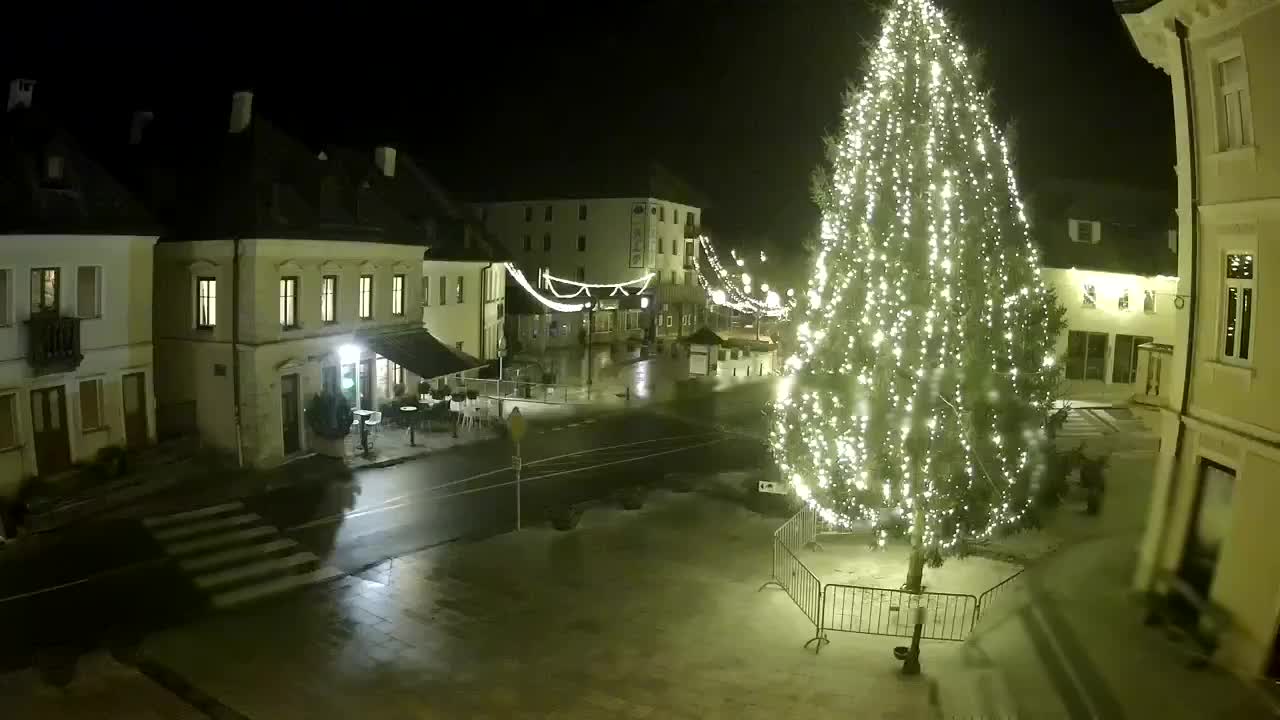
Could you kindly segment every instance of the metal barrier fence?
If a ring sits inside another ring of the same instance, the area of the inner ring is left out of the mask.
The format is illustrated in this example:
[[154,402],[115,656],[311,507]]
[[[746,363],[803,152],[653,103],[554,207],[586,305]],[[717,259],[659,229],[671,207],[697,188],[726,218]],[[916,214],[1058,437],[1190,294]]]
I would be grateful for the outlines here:
[[982,617],[987,615],[1003,601],[1007,601],[1011,591],[1020,586],[1024,570],[1019,570],[1018,572],[984,592],[978,597],[977,606],[977,612],[974,622],[975,626]]
[[811,508],[803,508],[774,532],[772,544],[773,551],[771,577],[759,590],[773,584],[784,590],[815,627],[814,636],[804,646],[815,643],[819,646],[826,641],[822,633],[822,619],[823,595],[821,581],[794,553],[803,547],[815,547],[819,523],[816,511]]
[[822,615],[820,619],[821,630],[904,637],[912,637],[917,607],[924,607],[925,612],[921,638],[930,640],[963,641],[971,630],[977,614],[978,600],[973,595],[930,592],[917,594],[908,591],[835,584],[827,584],[823,590]]
[[515,400],[531,400],[541,402],[563,404],[591,402],[593,398],[599,398],[604,391],[600,388],[583,385],[548,384],[509,380],[467,378],[461,381],[466,390],[473,390],[483,395]]

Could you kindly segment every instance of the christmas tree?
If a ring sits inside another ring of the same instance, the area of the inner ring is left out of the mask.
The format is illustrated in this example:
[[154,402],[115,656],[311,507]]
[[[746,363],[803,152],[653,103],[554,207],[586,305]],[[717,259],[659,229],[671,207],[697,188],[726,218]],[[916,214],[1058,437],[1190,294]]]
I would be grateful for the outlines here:
[[787,361],[789,390],[776,402],[772,443],[781,469],[799,495],[835,526],[869,523],[881,544],[895,531],[911,534],[916,549],[907,587],[918,592],[924,555],[937,562],[960,544],[1025,522],[1049,450],[1044,429],[1058,375],[1053,346],[1063,326],[1063,312],[1043,283],[1004,141],[993,125],[964,46],[929,0],[896,0],[885,14],[884,26],[859,90],[851,94],[818,192],[822,213],[821,238],[803,311],[796,317],[798,353]]

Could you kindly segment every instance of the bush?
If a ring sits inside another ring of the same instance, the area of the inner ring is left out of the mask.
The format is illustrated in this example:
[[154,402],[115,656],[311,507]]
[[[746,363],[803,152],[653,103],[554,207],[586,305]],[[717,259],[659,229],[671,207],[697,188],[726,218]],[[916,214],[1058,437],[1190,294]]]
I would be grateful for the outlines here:
[[551,512],[551,524],[556,530],[563,531],[571,530],[577,526],[583,514],[583,510],[580,506],[571,504],[553,509]]
[[643,507],[644,502],[647,492],[642,486],[634,485],[625,488],[620,491],[619,496],[620,503],[623,509],[630,510],[637,510]]
[[313,396],[306,407],[306,416],[309,427],[319,437],[332,440],[341,440],[349,434],[354,415],[344,395],[327,391]]

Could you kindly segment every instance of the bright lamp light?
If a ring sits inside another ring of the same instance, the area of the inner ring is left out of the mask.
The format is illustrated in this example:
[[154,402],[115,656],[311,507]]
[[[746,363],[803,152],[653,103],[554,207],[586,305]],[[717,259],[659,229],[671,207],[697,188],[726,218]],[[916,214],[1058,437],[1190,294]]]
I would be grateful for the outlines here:
[[351,364],[359,361],[362,353],[362,348],[357,345],[351,344],[344,344],[338,347],[337,351],[340,362],[344,364]]

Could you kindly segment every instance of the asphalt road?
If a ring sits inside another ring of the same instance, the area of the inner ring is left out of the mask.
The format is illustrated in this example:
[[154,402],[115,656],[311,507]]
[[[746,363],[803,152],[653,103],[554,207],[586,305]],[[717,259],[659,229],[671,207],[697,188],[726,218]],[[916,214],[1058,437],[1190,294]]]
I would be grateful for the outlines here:
[[[545,523],[552,509],[614,501],[618,490],[627,486],[658,487],[674,474],[760,469],[770,467],[767,451],[758,440],[724,429],[729,426],[758,434],[762,429],[762,412],[770,387],[756,384],[640,410],[587,413],[575,419],[532,422],[521,446],[522,476],[518,485],[512,464],[513,446],[505,438],[471,445],[386,468],[358,471],[346,482],[308,483],[243,499],[245,506],[321,557],[324,562],[348,572],[424,547],[512,531],[516,526],[516,493],[519,486],[523,525]],[[147,632],[209,612],[204,599],[141,528],[140,520],[124,520],[69,531],[7,560],[0,586],[22,592],[0,592],[0,670],[93,647],[127,645]]]

